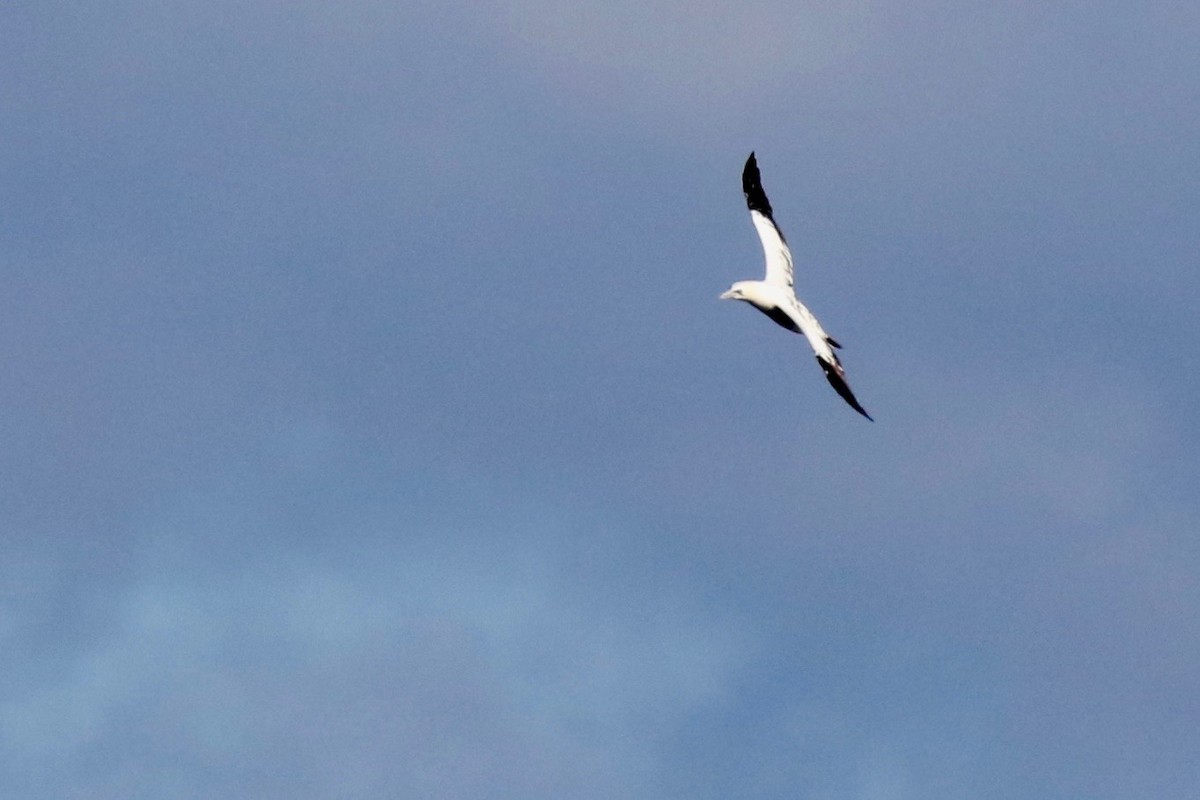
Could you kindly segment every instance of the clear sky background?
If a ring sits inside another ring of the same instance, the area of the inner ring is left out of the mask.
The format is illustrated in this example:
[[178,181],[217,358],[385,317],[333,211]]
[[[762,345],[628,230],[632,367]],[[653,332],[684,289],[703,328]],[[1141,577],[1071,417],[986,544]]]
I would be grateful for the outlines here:
[[[1200,6],[1182,2],[586,2],[62,2],[7,0],[0,14],[0,795],[16,798],[794,798],[876,800],[1193,798],[1200,781],[1200,257]],[[763,257],[740,194],[740,167],[751,149],[796,259],[799,292],[840,342],[851,385],[877,422],[862,420],[830,390],[805,344],[745,305],[716,300],[733,280],[761,277]]]

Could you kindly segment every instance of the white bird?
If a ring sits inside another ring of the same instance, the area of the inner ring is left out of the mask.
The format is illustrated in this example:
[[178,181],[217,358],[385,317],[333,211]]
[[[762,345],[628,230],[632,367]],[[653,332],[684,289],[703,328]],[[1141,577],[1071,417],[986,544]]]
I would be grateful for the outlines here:
[[752,151],[746,162],[742,177],[743,189],[752,220],[763,246],[766,263],[766,275],[763,281],[737,281],[719,298],[745,301],[764,313],[779,325],[793,332],[803,334],[812,348],[827,379],[838,394],[853,408],[869,420],[873,420],[858,402],[846,381],[844,370],[834,350],[842,346],[828,335],[808,308],[798,300],[794,292],[792,255],[782,233],[774,221],[770,204],[762,186],[756,158]]

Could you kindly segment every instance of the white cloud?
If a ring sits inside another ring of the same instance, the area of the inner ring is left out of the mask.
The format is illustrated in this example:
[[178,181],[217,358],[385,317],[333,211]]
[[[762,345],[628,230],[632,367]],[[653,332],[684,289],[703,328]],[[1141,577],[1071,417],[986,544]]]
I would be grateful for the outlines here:
[[[734,618],[716,616],[680,591],[625,584],[620,591],[563,565],[561,548],[512,519],[480,531],[469,522],[431,533],[392,522],[394,546],[377,549],[351,543],[348,557],[262,552],[231,564],[198,553],[203,539],[175,548],[143,550],[140,577],[124,589],[112,633],[25,697],[9,697],[1,710],[2,750],[50,783],[106,787],[123,773],[151,774],[169,764],[157,791],[181,791],[215,769],[243,792],[283,792],[287,782],[256,774],[256,763],[268,763],[273,774],[291,771],[312,785],[312,796],[394,793],[446,797],[610,796],[640,791],[658,768],[653,751],[695,709],[724,700],[727,685],[747,659],[746,643]],[[262,516],[228,509],[236,525]],[[248,540],[278,533],[250,529],[237,532]],[[546,535],[573,537],[581,532],[563,529]],[[220,524],[209,512],[204,525]]]

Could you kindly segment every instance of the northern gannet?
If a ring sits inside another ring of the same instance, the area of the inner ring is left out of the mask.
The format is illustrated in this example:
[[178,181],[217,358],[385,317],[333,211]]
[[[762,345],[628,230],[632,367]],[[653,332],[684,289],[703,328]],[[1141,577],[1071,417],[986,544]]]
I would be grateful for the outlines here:
[[762,186],[756,158],[752,151],[746,162],[742,177],[743,190],[754,226],[762,243],[766,262],[766,277],[760,281],[747,280],[735,282],[720,298],[745,301],[764,313],[779,325],[793,332],[803,334],[811,346],[828,381],[839,395],[852,407],[869,420],[873,420],[856,399],[846,380],[844,370],[834,350],[842,346],[826,333],[814,315],[796,296],[794,289],[792,256],[782,233],[774,221],[770,204]]

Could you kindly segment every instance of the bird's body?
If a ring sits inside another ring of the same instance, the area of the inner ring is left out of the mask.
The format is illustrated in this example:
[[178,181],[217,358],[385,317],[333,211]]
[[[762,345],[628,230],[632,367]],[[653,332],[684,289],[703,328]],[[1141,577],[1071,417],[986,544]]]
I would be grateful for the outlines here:
[[736,282],[720,298],[745,301],[765,314],[782,327],[805,336],[829,382],[841,397],[868,420],[872,419],[857,401],[846,381],[844,371],[834,349],[841,346],[826,333],[815,316],[797,297],[794,290],[793,265],[790,249],[774,220],[770,204],[763,190],[755,155],[751,152],[743,171],[743,189],[752,220],[763,246],[766,262],[766,277],[760,281],[749,280]]

